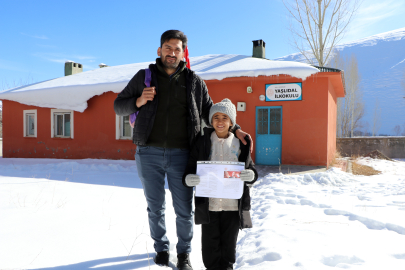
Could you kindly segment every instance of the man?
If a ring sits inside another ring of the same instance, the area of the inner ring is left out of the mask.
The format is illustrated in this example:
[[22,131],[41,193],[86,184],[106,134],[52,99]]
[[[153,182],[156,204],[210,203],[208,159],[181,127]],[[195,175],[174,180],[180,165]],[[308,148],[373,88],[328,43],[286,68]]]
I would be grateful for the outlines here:
[[[189,149],[201,129],[201,119],[208,123],[209,111],[213,103],[203,80],[186,66],[186,62],[182,61],[187,44],[187,38],[182,31],[174,30],[168,30],[162,34],[160,44],[157,53],[160,58],[156,58],[156,64],[149,65],[152,75],[151,87],[145,87],[144,83],[145,75],[145,70],[140,70],[117,97],[114,103],[114,108],[117,115],[126,116],[139,111],[133,131],[133,141],[137,146],[135,158],[139,177],[142,183],[148,206],[148,214],[151,237],[154,241],[154,247],[157,254],[154,260],[157,265],[168,266],[169,262],[169,241],[166,235],[165,218],[165,176],[167,176],[168,185],[171,192],[176,216],[176,226],[178,241],[176,246],[178,259],[177,266],[178,270],[193,270],[189,258],[193,233],[193,215],[192,204],[193,190],[184,186],[181,181],[188,161]],[[244,138],[246,134],[239,129],[235,131],[236,136],[246,143]]]

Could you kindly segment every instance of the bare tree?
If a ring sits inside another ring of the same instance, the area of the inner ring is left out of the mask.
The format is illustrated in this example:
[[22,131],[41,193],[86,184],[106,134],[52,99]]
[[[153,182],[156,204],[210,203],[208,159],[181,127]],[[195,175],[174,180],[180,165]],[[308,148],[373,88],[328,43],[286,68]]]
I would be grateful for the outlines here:
[[375,104],[373,116],[372,134],[372,136],[376,136],[381,126],[381,109],[379,105],[379,101],[380,100],[376,99]]
[[396,125],[393,129],[393,132],[395,136],[399,136],[401,133],[401,126],[400,125]]
[[330,64],[334,67],[344,70],[345,78],[345,84],[346,94],[344,98],[339,98],[337,102],[337,137],[353,137],[354,130],[358,130],[362,127],[361,120],[364,114],[364,103],[362,97],[362,88],[360,84],[361,78],[359,73],[357,60],[356,56],[352,54],[350,57],[343,58],[337,50]]
[[29,76],[28,75],[25,79],[11,80],[13,81],[7,80],[9,81],[3,80],[1,82],[0,87],[0,91],[1,91],[18,87],[23,86],[29,85],[35,83],[36,81],[33,77]]
[[[402,88],[404,92],[405,95],[405,68],[404,68],[402,73],[401,84]],[[404,97],[405,99],[405,96]]]
[[290,30],[294,36],[293,45],[306,58],[309,63],[324,66],[328,61],[334,48],[343,37],[349,24],[352,20],[360,5],[363,0],[282,0],[287,9],[291,19]]

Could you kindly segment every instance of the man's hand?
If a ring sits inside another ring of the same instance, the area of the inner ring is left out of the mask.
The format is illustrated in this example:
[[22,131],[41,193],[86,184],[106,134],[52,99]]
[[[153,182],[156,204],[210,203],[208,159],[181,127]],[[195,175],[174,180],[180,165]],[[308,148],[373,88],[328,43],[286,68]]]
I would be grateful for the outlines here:
[[251,143],[250,147],[250,151],[252,154],[253,150],[253,141],[250,135],[251,134],[249,134],[245,132],[240,129],[237,129],[235,132],[236,137],[241,140],[244,145],[248,144],[247,143],[245,139],[244,139],[247,134],[249,138]]
[[141,96],[136,100],[136,106],[139,108],[147,103],[147,101],[151,101],[153,100],[155,95],[156,95],[155,87],[146,87],[148,88],[144,88],[144,89]]

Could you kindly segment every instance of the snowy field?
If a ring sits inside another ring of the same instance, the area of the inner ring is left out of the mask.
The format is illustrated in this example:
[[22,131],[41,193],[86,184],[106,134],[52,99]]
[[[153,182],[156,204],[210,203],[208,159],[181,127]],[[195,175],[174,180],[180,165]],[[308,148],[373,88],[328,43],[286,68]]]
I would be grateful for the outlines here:
[[[0,159],[0,269],[95,269],[110,270],[133,269],[167,269],[156,266],[153,262],[154,251],[148,228],[146,205],[134,161],[91,160],[19,159]],[[349,269],[378,269],[405,270],[405,162],[362,159],[361,163],[382,171],[381,175],[368,177],[356,176],[333,169],[321,173],[301,175],[270,174],[260,179],[252,189],[252,213],[254,228],[241,231],[238,242],[236,269],[284,269],[330,269],[334,267]],[[176,258],[175,249],[175,217],[171,204],[170,193],[167,189],[167,221],[169,238],[172,242],[171,249],[171,267],[175,269]],[[191,263],[196,270],[204,269],[200,253],[200,226],[195,226],[195,236],[192,243]]]

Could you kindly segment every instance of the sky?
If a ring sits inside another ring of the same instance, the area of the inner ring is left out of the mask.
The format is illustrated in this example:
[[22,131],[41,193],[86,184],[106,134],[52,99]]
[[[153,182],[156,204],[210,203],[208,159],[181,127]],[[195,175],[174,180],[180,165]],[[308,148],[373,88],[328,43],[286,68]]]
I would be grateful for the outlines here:
[[[131,0],[109,1],[103,0],[89,1],[0,0],[0,90],[19,85],[42,81],[64,76],[64,62],[70,60],[83,64],[84,71],[96,69],[101,62],[111,66],[150,61],[155,60],[161,34],[167,29],[180,29],[188,36],[190,56],[200,56],[210,54],[229,54],[252,55],[252,40],[263,39],[266,43],[266,58],[273,59],[297,52],[290,44],[292,36],[288,30],[289,16],[281,0],[259,0],[255,1],[229,0],[214,1],[210,0],[200,1],[189,1],[179,0],[174,2],[160,1],[139,1]],[[364,0],[342,43],[405,27],[405,1],[392,1]]]

